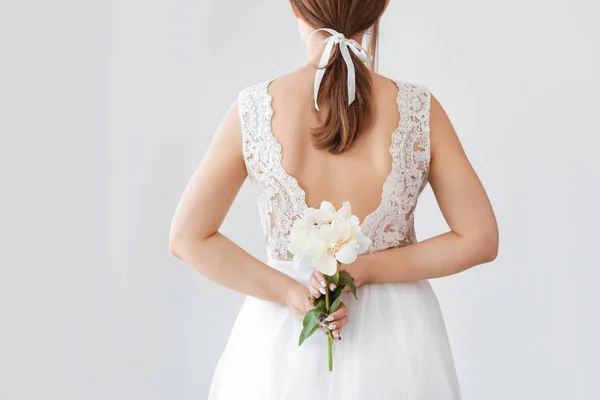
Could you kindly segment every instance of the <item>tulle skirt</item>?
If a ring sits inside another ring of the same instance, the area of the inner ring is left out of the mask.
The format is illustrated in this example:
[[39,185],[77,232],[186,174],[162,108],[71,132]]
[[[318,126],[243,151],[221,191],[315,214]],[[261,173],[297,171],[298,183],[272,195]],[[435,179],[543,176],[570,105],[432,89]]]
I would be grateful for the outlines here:
[[[369,284],[358,287],[358,301],[349,293],[345,293],[344,302],[349,310],[349,319],[342,331],[342,340],[333,342],[333,372],[328,371],[327,337],[319,330],[299,347],[298,340],[303,323],[284,307],[248,296],[238,315],[225,350],[217,365],[211,386],[209,400],[353,400],[388,399],[411,400],[460,400],[460,391],[445,327],[436,296],[427,280],[407,283]],[[313,269],[300,261],[272,261],[268,264],[305,284]]]

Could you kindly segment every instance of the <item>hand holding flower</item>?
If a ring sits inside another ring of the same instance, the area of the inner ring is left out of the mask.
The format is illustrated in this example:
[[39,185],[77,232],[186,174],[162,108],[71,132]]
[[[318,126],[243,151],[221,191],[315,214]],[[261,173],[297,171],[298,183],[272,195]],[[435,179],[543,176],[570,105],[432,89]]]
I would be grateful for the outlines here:
[[[346,323],[348,319],[348,310],[345,304],[342,301],[339,308],[328,316],[323,314],[322,321],[320,318],[319,322],[322,332],[327,333],[329,329],[333,333],[333,338],[337,340],[341,339],[341,329]],[[325,276],[320,271],[315,270],[309,279],[309,288],[313,300],[316,300],[325,294],[326,290],[333,291],[337,288],[337,285],[333,283],[329,283]]]
[[[325,330],[328,338],[328,352],[329,370],[332,371],[332,344],[335,332],[339,336],[338,324],[342,326],[347,320],[347,310],[342,301],[344,289],[349,288],[357,299],[355,282],[351,274],[338,268],[343,264],[354,263],[359,255],[367,251],[372,242],[362,232],[358,218],[351,214],[351,207],[349,202],[344,202],[341,208],[337,211],[331,203],[324,201],[319,209],[310,208],[306,209],[303,216],[295,221],[290,234],[288,250],[297,257],[308,257],[316,271],[310,278],[310,292],[309,299],[313,301],[314,309],[309,310],[304,317],[302,330],[299,341],[300,345],[320,327],[323,327],[323,319],[325,319],[327,328],[333,328]],[[339,322],[332,327],[328,323],[335,320]]]
[[339,309],[332,313],[320,323],[321,327],[321,331],[327,334],[330,330],[335,340],[341,340],[341,332],[343,327],[348,321],[348,316],[349,314],[348,309],[344,303],[341,303]]
[[329,283],[326,277],[319,271],[315,270],[311,275],[309,279],[309,289],[311,294],[315,300],[321,297],[321,295],[325,295],[326,290],[334,291],[336,289],[337,285],[333,283]]
[[307,312],[315,308],[311,297],[309,289],[299,283],[295,282],[285,291],[284,300],[285,306],[289,309],[292,314],[301,319],[303,319]]

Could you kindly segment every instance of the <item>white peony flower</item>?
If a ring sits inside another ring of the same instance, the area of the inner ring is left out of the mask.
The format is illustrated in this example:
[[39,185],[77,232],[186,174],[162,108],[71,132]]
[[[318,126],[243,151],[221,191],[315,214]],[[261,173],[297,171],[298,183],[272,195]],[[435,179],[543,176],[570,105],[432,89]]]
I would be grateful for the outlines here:
[[324,274],[330,276],[336,274],[338,262],[346,264],[354,262],[359,254],[365,253],[371,244],[370,240],[363,234],[357,217],[351,213],[351,206],[349,202],[344,202],[342,206],[338,211],[330,202],[323,201],[319,209],[311,208],[306,209],[304,215],[295,221],[290,234],[288,250],[296,256],[308,256],[312,258],[312,263],[315,268]]

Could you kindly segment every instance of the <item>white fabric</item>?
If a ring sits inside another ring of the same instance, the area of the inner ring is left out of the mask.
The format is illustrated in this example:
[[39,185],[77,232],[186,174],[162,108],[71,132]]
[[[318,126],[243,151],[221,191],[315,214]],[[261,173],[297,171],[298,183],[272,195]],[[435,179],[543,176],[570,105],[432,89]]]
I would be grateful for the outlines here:
[[356,84],[355,69],[353,61],[348,49],[350,49],[364,64],[371,60],[370,54],[359,43],[352,39],[348,39],[341,33],[329,28],[321,28],[312,32],[309,39],[317,32],[322,31],[328,32],[331,35],[316,45],[325,45],[318,67],[315,77],[314,84],[314,104],[316,109],[319,110],[317,99],[320,86],[325,72],[325,68],[328,64],[334,45],[338,44],[339,48],[348,70],[347,78],[348,92],[348,105],[352,104],[355,99],[356,91]]
[[[333,372],[328,371],[326,336],[318,331],[299,347],[298,340],[302,327],[301,322],[284,307],[251,297],[247,297],[234,325],[229,341],[216,369],[208,400],[304,400],[308,399],[341,400],[395,399],[404,400],[456,400],[461,398],[444,324],[437,299],[428,281],[424,280],[418,282],[369,285],[358,287],[358,302],[348,292],[343,300],[349,307],[350,317],[342,333],[342,340],[333,343]],[[312,270],[311,265],[298,265],[298,261],[272,261],[268,264],[306,284]]]
[[[208,400],[304,400],[308,399],[337,400],[397,399],[406,400],[457,400],[461,397],[445,326],[436,296],[427,280],[406,283],[368,284],[358,288],[358,301],[346,293],[344,300],[349,309],[349,320],[342,332],[342,341],[334,341],[333,372],[328,372],[326,338],[319,330],[298,348],[302,323],[284,307],[248,296],[241,309],[224,352],[216,368]],[[289,230],[294,221],[306,208],[304,192],[293,177],[286,173],[281,164],[281,147],[271,132],[271,99],[268,93],[269,80],[240,92],[239,105],[243,136],[243,152],[249,177],[257,189],[259,206],[267,243],[270,266],[305,284],[314,267],[301,259],[293,260],[286,249]],[[397,100],[400,117],[399,128],[392,133],[392,170],[384,186],[381,205],[365,219],[363,225],[365,234],[373,240],[375,251],[415,243],[413,215],[419,195],[426,184],[430,158],[429,145],[429,92],[423,87],[397,81],[399,91]]]

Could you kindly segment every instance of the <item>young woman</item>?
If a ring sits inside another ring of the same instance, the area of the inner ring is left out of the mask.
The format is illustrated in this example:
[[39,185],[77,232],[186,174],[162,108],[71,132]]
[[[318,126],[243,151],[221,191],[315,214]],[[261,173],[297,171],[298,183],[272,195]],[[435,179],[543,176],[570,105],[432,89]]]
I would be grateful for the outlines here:
[[[213,281],[248,295],[235,323],[227,347],[217,366],[210,393],[210,400],[292,400],[299,399],[356,400],[375,399],[442,400],[460,399],[460,392],[442,315],[428,279],[446,276],[495,259],[497,253],[498,233],[495,218],[482,184],[470,164],[443,108],[426,87],[384,77],[372,71],[379,21],[390,0],[290,0],[308,51],[308,63],[290,74],[244,89],[225,117],[202,162],[186,188],[173,221],[170,251]],[[334,334],[334,371],[327,371],[326,339],[319,331],[298,348],[303,316],[328,283],[320,273],[294,259],[288,251],[288,236],[293,223],[309,205],[316,208],[326,199],[337,207],[348,200],[373,244],[370,252],[345,267],[357,281],[359,301],[346,297],[343,306],[329,317],[327,326]],[[246,176],[256,185],[269,262],[261,263],[217,231]],[[416,241],[413,218],[418,196],[429,181],[451,231],[420,242]],[[368,51],[360,45],[366,35],[370,42]]]

